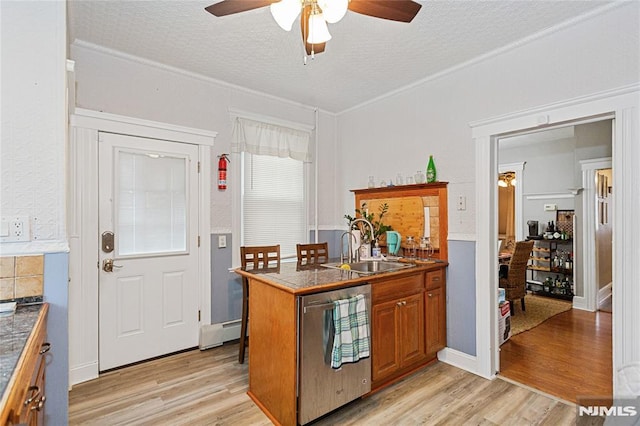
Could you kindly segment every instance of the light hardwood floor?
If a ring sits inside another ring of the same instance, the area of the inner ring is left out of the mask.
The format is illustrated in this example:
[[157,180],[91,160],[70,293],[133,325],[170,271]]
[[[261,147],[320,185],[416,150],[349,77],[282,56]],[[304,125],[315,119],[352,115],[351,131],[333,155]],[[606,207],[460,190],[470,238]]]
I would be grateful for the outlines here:
[[[229,344],[203,352],[195,350],[105,373],[98,379],[74,386],[70,394],[69,420],[71,425],[267,425],[270,421],[253,403],[246,394],[248,386],[248,361],[243,366],[237,363],[238,344]],[[575,424],[576,410],[574,406],[503,380],[490,381],[443,363],[436,363],[398,383],[348,405],[317,421],[314,425],[427,425],[440,424],[463,425],[570,425]]]
[[612,324],[611,313],[599,311],[593,312],[572,309],[555,316],[532,329],[514,336],[501,347],[501,361],[500,374],[505,377],[574,403],[578,402],[578,398],[588,396],[605,401],[612,397]]

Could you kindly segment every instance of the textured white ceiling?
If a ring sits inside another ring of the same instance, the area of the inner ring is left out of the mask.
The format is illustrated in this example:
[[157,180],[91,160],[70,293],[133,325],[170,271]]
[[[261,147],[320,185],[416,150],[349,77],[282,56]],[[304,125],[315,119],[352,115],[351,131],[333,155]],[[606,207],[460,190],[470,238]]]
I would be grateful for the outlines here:
[[267,7],[224,17],[215,17],[203,9],[217,0],[172,1],[150,0],[70,0],[68,4],[70,42],[81,41],[185,70],[225,82],[337,113],[439,73],[604,6],[612,1],[581,0],[561,1],[538,0],[482,1],[418,1],[424,5],[412,23],[400,23],[364,16],[349,11],[341,21],[328,27],[333,37],[327,44],[326,51],[304,65],[302,42],[297,21],[291,32],[285,32],[275,23]]

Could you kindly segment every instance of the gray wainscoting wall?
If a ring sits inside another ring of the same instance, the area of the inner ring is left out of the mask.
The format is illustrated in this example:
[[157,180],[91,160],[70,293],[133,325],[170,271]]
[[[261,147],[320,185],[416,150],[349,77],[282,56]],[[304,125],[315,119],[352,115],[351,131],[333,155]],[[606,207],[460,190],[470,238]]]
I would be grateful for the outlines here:
[[[216,324],[234,320],[240,319],[241,314],[242,289],[240,276],[229,270],[232,266],[232,254],[234,249],[240,249],[234,247],[231,233],[224,234],[211,234],[211,278],[212,282],[211,297],[211,323]],[[226,236],[226,248],[218,248],[218,235]]]
[[47,341],[51,343],[51,350],[47,356],[46,385],[45,423],[51,425],[68,425],[68,402],[69,376],[68,305],[68,282],[69,257],[68,253],[53,253],[44,255],[44,301],[50,304],[47,323]]
[[475,251],[476,241],[463,241],[449,240],[449,266],[447,272],[447,339],[448,347],[472,356],[476,356],[476,318]]

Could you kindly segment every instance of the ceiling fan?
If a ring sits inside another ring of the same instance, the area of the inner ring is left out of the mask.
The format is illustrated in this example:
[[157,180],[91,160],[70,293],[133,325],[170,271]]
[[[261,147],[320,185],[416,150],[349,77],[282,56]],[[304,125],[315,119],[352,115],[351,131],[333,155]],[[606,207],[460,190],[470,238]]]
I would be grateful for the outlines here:
[[301,14],[301,32],[307,55],[324,52],[327,41],[331,38],[326,24],[338,22],[346,14],[347,9],[357,13],[383,19],[401,22],[411,22],[421,8],[421,4],[411,0],[265,0],[223,0],[205,8],[206,11],[218,17],[239,13],[263,7],[270,6],[271,12],[277,23],[286,31],[290,31],[294,20]]

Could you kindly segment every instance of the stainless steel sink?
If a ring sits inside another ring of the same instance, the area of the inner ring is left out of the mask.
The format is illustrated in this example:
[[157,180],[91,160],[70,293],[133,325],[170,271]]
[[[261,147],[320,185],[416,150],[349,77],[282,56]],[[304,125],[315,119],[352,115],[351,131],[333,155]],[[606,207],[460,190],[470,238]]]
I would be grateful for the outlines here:
[[[369,275],[379,273],[396,271],[413,267],[416,265],[409,263],[405,263],[388,261],[370,260],[365,261],[346,263],[330,263],[322,264],[323,267],[338,269],[347,269],[357,273]],[[348,265],[350,268],[343,267],[343,265]]]

